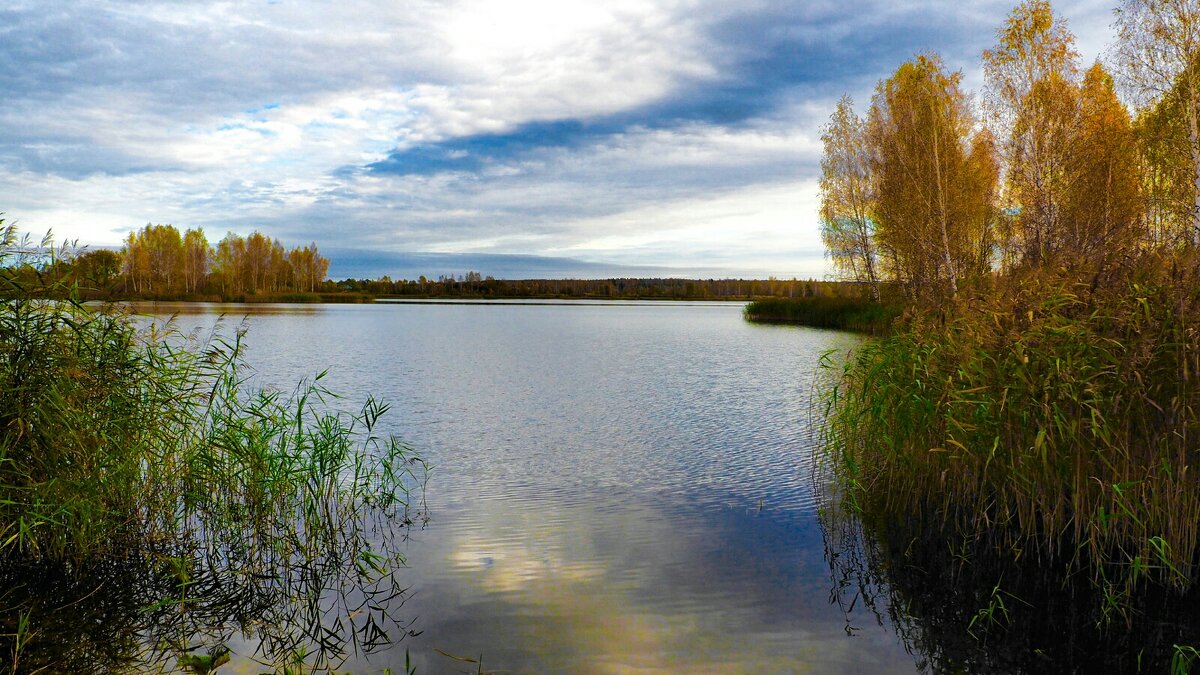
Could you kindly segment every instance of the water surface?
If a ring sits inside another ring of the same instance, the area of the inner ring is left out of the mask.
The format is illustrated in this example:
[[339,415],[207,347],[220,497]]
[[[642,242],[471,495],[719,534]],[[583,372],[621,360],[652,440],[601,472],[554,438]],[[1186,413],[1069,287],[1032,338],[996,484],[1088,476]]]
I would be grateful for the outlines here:
[[905,672],[916,667],[889,627],[864,614],[854,615],[852,637],[844,613],[830,602],[831,585],[812,489],[813,448],[808,424],[814,372],[822,352],[849,349],[859,338],[831,331],[749,324],[741,318],[741,303],[506,303],[334,305],[158,305],[140,311],[173,313],[183,328],[208,327],[223,313],[227,333],[244,321],[248,359],[265,385],[290,389],[299,379],[327,369],[326,385],[356,402],[373,392],[393,405],[386,424],[434,466],[426,493],[431,521],[407,543],[411,592],[404,607],[419,632],[383,655],[347,664],[357,670],[402,669],[406,649],[422,673],[475,670],[436,652],[483,659],[483,669],[513,672],[835,672]]

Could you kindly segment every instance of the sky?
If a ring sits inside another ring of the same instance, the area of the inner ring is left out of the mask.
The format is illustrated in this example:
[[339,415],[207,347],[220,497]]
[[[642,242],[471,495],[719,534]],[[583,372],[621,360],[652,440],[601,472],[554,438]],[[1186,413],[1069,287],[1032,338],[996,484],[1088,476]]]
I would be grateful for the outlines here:
[[[500,278],[637,276],[826,278],[830,273],[818,232],[820,130],[845,92],[865,111],[876,83],[917,52],[937,51],[975,92],[982,84],[978,55],[991,45],[1013,2],[870,0],[757,1],[753,0],[342,0],[338,2],[154,0],[0,0],[0,212],[26,232],[97,247],[118,246],[128,233],[152,222],[205,230],[210,240],[258,230],[290,246],[314,242],[333,259],[331,276],[410,278],[477,271]],[[1111,38],[1111,4],[1079,1],[1054,4],[1075,33],[1085,65],[1100,56]]]

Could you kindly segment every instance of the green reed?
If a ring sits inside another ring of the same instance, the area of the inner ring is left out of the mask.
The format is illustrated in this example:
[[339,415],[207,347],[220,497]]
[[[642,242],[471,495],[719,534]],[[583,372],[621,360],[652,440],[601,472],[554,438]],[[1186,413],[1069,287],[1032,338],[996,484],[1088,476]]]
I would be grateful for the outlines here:
[[865,298],[833,296],[816,296],[798,298],[772,298],[756,300],[747,304],[744,313],[748,320],[762,322],[795,323],[813,327],[843,329],[880,335],[888,329],[902,311],[898,304],[882,303]]
[[1108,619],[1132,620],[1129,610],[1139,593],[1151,585],[1182,594],[1192,588],[1200,573],[1200,480],[1194,467],[1200,444],[1200,263],[1194,255],[1145,256],[1086,278],[1043,271],[995,281],[995,287],[964,294],[950,308],[911,313],[893,335],[863,345],[846,362],[826,392],[825,456],[843,492],[841,501],[871,524],[915,521],[945,541],[970,541],[1028,563],[1052,566],[1061,578],[1084,573],[1109,601]]
[[[84,588],[113,569],[129,569],[127,582],[109,583],[102,593],[132,594],[128,603],[142,608],[129,625],[148,639],[150,656],[186,664],[197,635],[221,646],[236,629],[253,625],[262,660],[276,664],[300,651],[312,666],[335,664],[350,648],[370,650],[394,638],[398,622],[385,608],[404,591],[394,574],[401,561],[396,544],[420,514],[410,491],[422,489],[427,466],[396,438],[379,432],[379,421],[389,408],[371,397],[354,413],[338,412],[345,404],[321,385],[322,373],[288,393],[251,389],[241,357],[243,333],[199,339],[179,334],[172,326],[144,328],[120,308],[85,306],[74,299],[80,290],[39,284],[39,271],[63,253],[19,239],[13,227],[0,228],[0,545],[0,572],[11,592],[0,594],[0,644],[12,643],[12,668],[21,654],[40,649],[29,636],[50,635],[44,597],[24,592],[58,569],[67,580],[47,592],[61,597],[64,588]],[[40,667],[58,668],[51,654]]]

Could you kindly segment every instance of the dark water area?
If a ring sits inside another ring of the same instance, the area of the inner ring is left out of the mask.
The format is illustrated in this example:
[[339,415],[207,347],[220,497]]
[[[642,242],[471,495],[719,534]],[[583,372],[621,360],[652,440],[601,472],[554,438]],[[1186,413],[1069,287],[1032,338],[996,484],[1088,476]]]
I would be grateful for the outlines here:
[[483,669],[513,672],[907,672],[916,665],[888,624],[863,611],[852,611],[853,635],[848,635],[846,609],[831,601],[831,577],[817,516],[811,432],[812,379],[822,352],[849,349],[862,338],[832,331],[750,324],[741,318],[742,304],[584,303],[529,303],[285,306],[162,305],[138,309],[204,334],[221,318],[225,334],[244,326],[247,359],[263,386],[285,388],[328,368],[323,384],[347,397],[335,405],[353,406],[371,392],[393,405],[383,422],[433,465],[425,494],[430,521],[409,535],[403,612],[412,617],[411,634],[387,651],[345,663],[352,670],[402,670],[406,654],[421,672],[455,672],[473,667],[444,654],[483,660]]

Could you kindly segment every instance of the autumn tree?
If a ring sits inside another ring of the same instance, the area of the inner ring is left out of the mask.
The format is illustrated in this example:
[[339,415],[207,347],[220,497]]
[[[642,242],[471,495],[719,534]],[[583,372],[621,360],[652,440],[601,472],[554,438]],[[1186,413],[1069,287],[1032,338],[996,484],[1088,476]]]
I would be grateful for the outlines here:
[[157,296],[167,296],[183,291],[184,256],[183,241],[178,230],[170,225],[156,225],[148,224],[140,230],[129,234],[125,242],[123,254],[125,274],[135,293]]
[[971,141],[975,121],[960,87],[961,73],[946,73],[939,56],[921,55],[901,66],[891,78],[879,84],[870,110],[869,127],[877,211],[876,235],[894,278],[904,282],[912,294],[933,299],[957,293],[960,280],[987,267],[986,251],[981,251],[979,242],[986,241],[992,225],[992,206],[988,201],[994,193],[994,163],[986,137]]
[[293,273],[297,290],[314,292],[327,275],[330,261],[320,255],[316,243],[314,242],[302,248],[293,248],[288,254],[288,261]]
[[73,262],[74,271],[76,280],[85,285],[103,289],[107,288],[118,279],[122,269],[122,255],[115,251],[104,249],[96,249],[81,253]]
[[184,258],[184,284],[186,293],[197,293],[207,281],[211,254],[211,248],[202,229],[188,229],[185,233],[183,238]]
[[1063,230],[1060,240],[1072,263],[1097,263],[1118,252],[1130,249],[1145,239],[1142,228],[1144,205],[1141,194],[1141,161],[1130,114],[1115,94],[1112,76],[1097,62],[1086,73],[1079,92],[1078,122],[1068,147],[1066,163],[1071,169],[1071,181],[1064,198]]
[[1036,267],[1060,248],[1064,202],[1071,181],[1070,146],[1078,123],[1077,60],[1073,35],[1053,12],[1048,0],[1027,0],[1013,10],[1004,26],[997,32],[998,46],[983,53],[987,118],[996,134],[1005,182],[1005,202],[1014,216],[1010,239],[1001,243],[1019,259]]
[[218,244],[213,260],[212,267],[213,280],[217,285],[224,297],[237,296],[243,294],[243,262],[245,258],[245,239],[230,231]]
[[122,252],[122,258],[123,264],[122,273],[127,280],[127,284],[136,295],[146,290],[150,283],[150,271],[151,267],[149,250],[145,245],[138,232],[131,232],[126,238]]
[[271,258],[271,240],[257,230],[245,239],[245,252],[242,271],[244,276],[243,284],[247,293],[253,294],[263,290],[269,290],[269,277]]
[[1172,97],[1165,97],[1155,105],[1141,110],[1136,118],[1135,129],[1143,162],[1144,191],[1148,202],[1147,217],[1148,237],[1154,244],[1167,247],[1192,243],[1192,219],[1194,207],[1193,165],[1185,121],[1180,113],[1178,101]]
[[277,239],[273,239],[271,245],[268,281],[269,287],[272,292],[277,292],[295,287],[291,267],[288,263],[285,250]]
[[880,270],[874,230],[875,195],[871,167],[871,150],[867,134],[867,124],[854,113],[852,99],[844,95],[823,131],[824,154],[822,160],[820,227],[822,239],[835,267],[844,278],[868,284],[873,299],[879,299]]
[[[1118,46],[1116,50],[1117,63],[1123,80],[1143,110],[1156,110],[1159,116],[1154,127],[1160,132],[1178,131],[1177,147],[1185,152],[1191,175],[1170,185],[1176,194],[1183,195],[1185,219],[1180,228],[1184,233],[1183,240],[1200,247],[1200,3],[1195,0],[1125,0],[1117,11]],[[1152,155],[1148,159],[1158,159]]]

